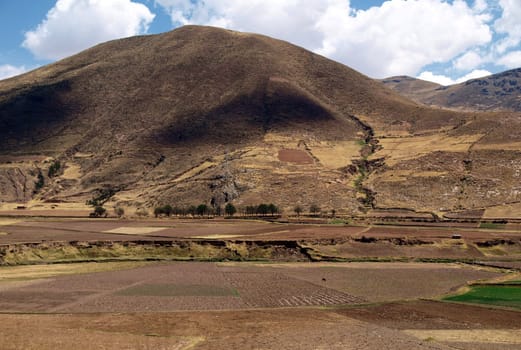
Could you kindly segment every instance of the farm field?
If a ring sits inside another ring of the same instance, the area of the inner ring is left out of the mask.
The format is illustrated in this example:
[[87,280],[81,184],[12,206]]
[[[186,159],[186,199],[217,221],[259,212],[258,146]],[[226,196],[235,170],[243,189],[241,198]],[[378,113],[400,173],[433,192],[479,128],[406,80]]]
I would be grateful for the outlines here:
[[75,262],[112,259],[123,260],[226,260],[330,261],[433,260],[489,263],[496,262],[496,268],[508,263],[514,269],[521,260],[521,232],[517,230],[497,230],[461,227],[394,226],[277,223],[251,220],[228,220],[220,219],[198,220],[164,219],[123,220],[111,219],[18,218],[0,218],[0,264],[27,264],[57,262]]
[[[4,325],[0,334],[1,349],[242,349],[246,348],[279,349],[518,349],[520,345],[521,311],[442,301],[444,297],[455,295],[468,285],[518,278],[520,233],[515,230],[497,230],[460,227],[393,226],[304,224],[238,220],[196,220],[162,219],[123,220],[107,219],[22,218],[14,217],[0,220],[0,306],[0,321]],[[346,258],[351,262],[337,262],[338,258]],[[474,264],[463,263],[470,259]]]
[[372,302],[435,297],[449,292],[471,281],[499,277],[499,273],[492,270],[450,264],[362,263],[295,263],[273,264],[176,262],[172,263],[150,263],[143,266],[122,263],[109,266],[109,271],[95,270],[100,264],[70,264],[71,274],[66,274],[64,269],[57,271],[55,276],[44,266],[29,266],[3,267],[0,282],[0,311],[12,312],[146,312],[261,308],[346,305]]
[[[478,343],[470,336],[476,331],[494,329],[503,333],[500,349],[515,349],[521,342],[515,335],[521,323],[521,313],[433,301],[412,301],[421,298],[432,298],[453,291],[471,281],[501,277],[505,272],[454,264],[390,263],[217,263],[176,262],[172,263],[151,263],[71,264],[55,266],[20,266],[0,268],[0,321],[3,325],[0,340],[5,349],[103,348],[162,349],[236,349],[261,347],[265,349],[350,349],[454,349],[453,334],[440,334],[440,330],[462,330],[457,341],[465,346],[490,346],[491,342],[481,339]],[[26,329],[31,329],[31,337],[27,336]]]
[[473,303],[515,308],[521,309],[521,280],[513,280],[497,283],[471,284],[465,292],[461,294],[446,297],[444,300],[468,303]]
[[131,240],[148,238],[161,239],[181,238],[194,239],[230,239],[234,238],[260,240],[304,240],[308,239],[313,240],[362,236],[381,238],[382,237],[422,237],[427,239],[450,238],[454,234],[458,234],[467,239],[521,238],[521,230],[500,230],[481,229],[474,227],[454,227],[450,226],[438,227],[423,226],[359,225],[346,225],[282,223],[272,223],[264,221],[250,220],[235,220],[213,219],[208,220],[158,219],[125,220],[111,219],[102,219],[26,218],[6,217],[0,219],[0,243],[35,242],[46,240],[62,241],[73,240]]

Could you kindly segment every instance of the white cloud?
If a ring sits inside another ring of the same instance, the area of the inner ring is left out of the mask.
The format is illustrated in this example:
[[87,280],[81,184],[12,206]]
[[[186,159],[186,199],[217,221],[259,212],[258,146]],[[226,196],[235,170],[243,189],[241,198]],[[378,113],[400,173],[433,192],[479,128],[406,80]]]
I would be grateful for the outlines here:
[[373,7],[364,11],[351,9],[349,0],[285,0],[207,0],[203,1],[181,0],[155,0],[168,10],[174,23],[179,24],[199,24],[214,25],[242,31],[257,32],[287,40],[346,64],[368,75],[379,78],[399,74],[416,75],[423,66],[436,62],[447,62],[473,47],[489,43],[493,37],[489,26],[490,16],[484,13],[487,7],[483,1],[478,1],[472,8],[464,0],[456,0],[450,2],[439,0],[388,0],[379,7]]
[[27,70],[24,66],[18,67],[6,64],[2,65],[0,65],[0,80],[9,78],[14,76],[19,75],[27,71]]
[[156,0],[156,2],[167,9],[174,24],[196,24],[216,26],[243,31],[259,33],[286,40],[313,50],[320,48],[324,35],[320,30],[316,28],[316,24],[327,10],[332,7],[338,7],[343,12],[349,12],[349,1],[343,0],[324,0],[320,1],[300,0],[207,0],[203,1],[179,0]]
[[488,6],[487,0],[475,0],[474,3],[473,7],[474,11],[478,13],[482,13],[488,10],[489,8],[489,4]]
[[521,50],[519,51],[513,51],[503,56],[497,60],[497,63],[510,69],[517,68],[521,67]]
[[23,46],[31,51],[36,57],[44,59],[57,59],[65,57],[102,42],[113,39],[131,36],[146,32],[155,15],[145,5],[126,0],[58,0],[53,8],[48,12],[46,17],[35,30],[26,33]]
[[453,67],[457,69],[462,71],[466,71],[471,70],[476,68],[484,62],[483,58],[477,52],[473,51],[469,51],[464,54],[456,59],[453,63]]
[[437,83],[441,85],[446,86],[452,85],[464,82],[468,80],[473,79],[479,78],[493,74],[486,70],[475,70],[457,79],[453,79],[447,76],[441,75],[437,75],[429,71],[425,71],[416,77],[420,79]]
[[497,33],[504,34],[507,36],[497,44],[497,51],[501,54],[507,50],[521,43],[521,1],[517,0],[499,0],[499,4],[503,11],[501,17],[495,21],[494,26]]
[[[423,66],[437,62],[446,62],[472,47],[490,42],[492,37],[490,29],[486,22],[489,16],[477,14],[463,1],[457,0],[451,3],[434,0],[410,1],[392,0],[386,2],[380,7],[374,7],[364,11],[358,11],[354,17],[346,18],[338,24],[333,18],[324,17],[323,25],[327,34],[323,52],[335,59],[344,61],[356,69],[376,77],[382,77],[400,74],[415,75]],[[326,48],[333,48],[332,52]]]

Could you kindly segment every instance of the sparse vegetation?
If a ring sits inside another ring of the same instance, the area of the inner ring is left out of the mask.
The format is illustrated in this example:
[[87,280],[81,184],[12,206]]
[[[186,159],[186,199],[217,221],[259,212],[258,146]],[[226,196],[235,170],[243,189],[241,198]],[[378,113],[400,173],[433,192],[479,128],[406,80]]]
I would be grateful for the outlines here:
[[37,176],[37,180],[35,183],[35,188],[34,193],[38,192],[40,190],[44,187],[45,181],[44,177],[41,171],[39,169]]
[[115,207],[114,210],[114,214],[119,218],[123,217],[125,213],[124,209],[121,207]]
[[60,161],[56,160],[51,165],[48,170],[48,177],[51,178],[52,178],[58,175],[61,169],[61,165]]
[[139,208],[135,211],[135,215],[139,217],[147,217],[149,216],[149,212],[148,211],[146,208]]
[[294,211],[297,216],[297,217],[301,217],[300,216],[303,211],[303,208],[299,205],[297,205],[296,207],[295,205]]
[[102,206],[108,201],[117,193],[117,189],[110,187],[106,188],[105,188],[97,190],[97,194],[93,196],[93,198],[89,200],[86,201],[86,204],[94,207],[98,206]]

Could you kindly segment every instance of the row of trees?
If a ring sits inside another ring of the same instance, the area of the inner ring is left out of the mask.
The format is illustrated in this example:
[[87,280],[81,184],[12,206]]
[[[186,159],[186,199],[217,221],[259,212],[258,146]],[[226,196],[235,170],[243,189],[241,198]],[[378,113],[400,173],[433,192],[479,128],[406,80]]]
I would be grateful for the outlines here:
[[[311,204],[309,208],[309,213],[313,216],[319,216],[321,213],[321,209],[318,205],[314,204]],[[298,205],[294,208],[294,213],[298,216],[299,216],[304,212],[304,208],[302,206]],[[332,216],[334,217],[336,213],[337,212],[333,209],[331,212]]]
[[[231,203],[226,204],[224,208],[220,206],[213,207],[203,203],[196,206],[192,205],[186,207],[182,207],[167,205],[156,207],[154,210],[154,216],[157,217],[164,216],[168,217],[173,216],[197,216],[201,217],[208,216],[227,216],[232,217],[238,213],[239,211],[235,205]],[[252,205],[241,208],[240,213],[244,216],[266,216],[270,215],[273,216],[280,214],[280,209],[273,203],[268,204],[262,203],[258,205]]]

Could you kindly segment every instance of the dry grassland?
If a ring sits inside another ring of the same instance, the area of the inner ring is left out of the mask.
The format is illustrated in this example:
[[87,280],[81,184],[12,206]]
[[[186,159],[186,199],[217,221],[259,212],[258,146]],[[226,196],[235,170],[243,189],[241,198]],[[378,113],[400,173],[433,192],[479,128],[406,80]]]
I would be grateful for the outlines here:
[[212,167],[216,166],[219,163],[211,161],[210,161],[206,161],[201,164],[189,170],[173,180],[173,182],[180,182],[195,176],[202,172],[206,171],[207,170]]
[[383,181],[390,182],[402,182],[407,180],[413,177],[437,177],[444,176],[450,173],[447,172],[427,171],[404,170],[389,170],[381,174],[377,177]]
[[521,150],[521,142],[511,142],[509,143],[500,143],[496,144],[480,143],[475,145],[474,148],[476,150],[504,150],[517,151]]
[[372,158],[386,157],[386,164],[391,166],[401,161],[406,160],[414,159],[426,154],[438,151],[453,152],[467,152],[471,146],[481,138],[481,134],[457,136],[450,136],[439,134],[436,135],[392,138],[383,138],[379,140],[383,149],[375,153]]
[[484,213],[483,217],[487,219],[502,218],[521,218],[521,203],[515,203],[513,204],[508,204],[491,207],[486,209]]
[[442,342],[459,343],[473,343],[488,344],[492,350],[495,344],[521,345],[521,329],[508,329],[504,330],[500,329],[479,329],[457,330],[434,330],[436,329],[430,330],[429,329],[423,330],[414,329],[412,330],[404,330],[405,333],[413,336],[421,340],[426,340]]
[[135,268],[148,265],[148,262],[108,262],[104,263],[84,263],[64,264],[42,265],[18,266],[8,266],[0,268],[0,282],[5,283],[3,282],[26,280],[32,280],[48,278],[57,276],[83,274],[112,271],[123,270]]
[[360,150],[361,146],[355,141],[328,141],[326,142],[314,143],[310,145],[311,152],[320,162],[325,168],[332,169],[337,169],[351,164],[352,160],[360,157]]
[[66,165],[64,172],[60,177],[60,178],[68,180],[77,180],[81,178],[82,174],[80,165],[71,162],[67,162]]

